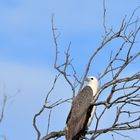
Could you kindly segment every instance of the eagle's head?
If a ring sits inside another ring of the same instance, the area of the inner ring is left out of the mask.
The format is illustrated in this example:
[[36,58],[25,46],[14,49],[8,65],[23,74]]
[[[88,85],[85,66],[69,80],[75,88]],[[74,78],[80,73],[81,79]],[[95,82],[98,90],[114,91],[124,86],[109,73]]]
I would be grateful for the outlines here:
[[98,90],[99,84],[98,80],[96,80],[98,79],[93,76],[88,76],[90,77],[87,77],[86,81],[89,83],[87,85],[91,87],[93,91],[94,94],[96,94]]

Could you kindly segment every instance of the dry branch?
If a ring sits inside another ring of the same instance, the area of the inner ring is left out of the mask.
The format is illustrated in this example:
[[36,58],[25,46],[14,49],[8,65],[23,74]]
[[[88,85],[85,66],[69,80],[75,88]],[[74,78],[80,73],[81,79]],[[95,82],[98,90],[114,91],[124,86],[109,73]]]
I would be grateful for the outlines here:
[[2,105],[2,110],[0,114],[0,123],[1,123],[4,117],[4,113],[7,101],[7,96],[5,94],[4,97],[1,107]]

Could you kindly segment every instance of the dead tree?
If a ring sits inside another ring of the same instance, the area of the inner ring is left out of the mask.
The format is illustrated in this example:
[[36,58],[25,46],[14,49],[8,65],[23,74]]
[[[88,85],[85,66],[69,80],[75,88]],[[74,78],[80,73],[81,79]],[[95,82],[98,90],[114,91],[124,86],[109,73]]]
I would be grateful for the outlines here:
[[[100,55],[100,51],[105,51],[108,46],[111,42],[116,41],[120,42],[120,46],[117,46],[117,51],[113,52],[111,51],[109,60],[104,70],[99,73],[98,79],[100,82],[100,88],[98,94],[95,98],[94,102],[97,102],[93,105],[97,106],[97,108],[94,119],[94,124],[95,124],[93,129],[88,131],[86,137],[87,139],[94,140],[98,137],[105,133],[111,133],[114,140],[114,134],[120,135],[125,138],[133,139],[128,135],[122,134],[121,132],[139,129],[140,127],[140,91],[139,93],[140,87],[140,71],[135,72],[130,75],[125,75],[125,74],[129,68],[133,63],[137,63],[138,67],[140,63],[140,48],[136,47],[136,44],[138,40],[138,35],[140,31],[140,20],[137,16],[135,19],[135,13],[139,8],[135,9],[130,17],[126,16],[123,18],[119,28],[116,31],[112,28],[108,28],[106,24],[106,13],[105,0],[103,2],[104,15],[103,13],[103,20],[104,34],[100,44],[97,48],[92,54],[89,58],[87,65],[83,74],[79,76],[77,73],[77,71],[72,63],[71,53],[70,52],[71,44],[70,42],[65,54],[65,58],[63,63],[59,64],[58,59],[59,61],[59,54],[58,41],[59,35],[58,30],[55,26],[54,21],[54,17],[52,17],[52,28],[55,50],[55,54],[54,69],[58,72],[53,82],[52,87],[48,93],[42,107],[38,113],[36,113],[33,119],[33,125],[37,133],[38,140],[47,140],[52,138],[56,139],[61,137],[65,135],[64,129],[57,132],[52,132],[48,133],[50,123],[51,111],[53,108],[58,106],[72,99],[75,95],[76,89],[81,90],[84,84],[85,79],[89,73],[92,64],[97,55]],[[67,99],[65,100],[61,99],[51,104],[48,103],[49,96],[55,87],[55,85],[60,76],[63,76],[65,80],[69,85],[71,87],[72,97],[71,99]],[[47,134],[41,139],[41,133],[36,124],[37,119],[46,109],[50,110],[50,114],[49,114]],[[112,119],[109,126],[104,127],[100,125],[102,120],[109,110],[113,111]],[[105,94],[106,94],[100,101],[99,98]],[[71,73],[69,73],[69,69],[71,69]]]

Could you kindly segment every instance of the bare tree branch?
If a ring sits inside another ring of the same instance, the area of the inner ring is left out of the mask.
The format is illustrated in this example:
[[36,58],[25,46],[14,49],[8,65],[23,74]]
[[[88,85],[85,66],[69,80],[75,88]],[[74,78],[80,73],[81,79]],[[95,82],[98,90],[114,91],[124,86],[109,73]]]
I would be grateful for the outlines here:
[[75,95],[75,87],[71,80],[69,78],[70,76],[67,71],[68,67],[70,66],[73,71],[73,77],[77,80],[75,81],[80,81],[76,79],[78,79],[78,77],[76,75],[76,71],[71,63],[72,59],[70,59],[70,52],[71,42],[69,43],[67,51],[65,53],[65,60],[63,61],[66,61],[62,64],[59,64],[58,66],[58,56],[59,52],[58,49],[58,45],[57,40],[59,36],[59,33],[58,36],[56,32],[57,30],[57,29],[54,24],[54,14],[52,17],[52,28],[53,36],[55,47],[55,57],[54,68],[61,74],[62,74],[65,79],[70,86],[72,90],[73,94],[73,98]]
[[54,80],[52,87],[48,93],[45,99],[44,104],[38,113],[35,114],[33,120],[33,126],[37,133],[37,139],[40,140],[41,134],[41,133],[37,126],[37,119],[43,112],[46,108],[46,105],[48,102],[49,95],[53,92],[52,91],[54,88],[58,78],[60,75],[57,75]]
[[48,135],[50,126],[51,114],[52,110],[50,110],[48,120],[48,124],[47,131],[46,135]]
[[0,123],[1,123],[4,117],[4,113],[7,101],[7,96],[5,94],[4,97],[2,105],[2,110],[0,114]]
[[105,5],[106,1],[107,0],[103,0],[103,25],[105,33],[105,34],[109,33],[107,32],[106,21],[106,3]]

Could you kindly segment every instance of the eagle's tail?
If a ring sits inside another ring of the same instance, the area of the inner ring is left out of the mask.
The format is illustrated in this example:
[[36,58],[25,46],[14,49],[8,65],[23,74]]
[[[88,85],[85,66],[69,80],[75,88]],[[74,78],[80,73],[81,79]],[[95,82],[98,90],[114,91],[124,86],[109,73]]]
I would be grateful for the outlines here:
[[83,138],[85,135],[88,129],[85,129],[81,131],[77,134],[74,136],[69,132],[71,131],[68,131],[68,128],[65,128],[65,134],[66,140],[83,140]]
[[65,136],[66,140],[83,140],[81,139],[80,139],[79,135],[73,136],[67,128],[65,130]]

